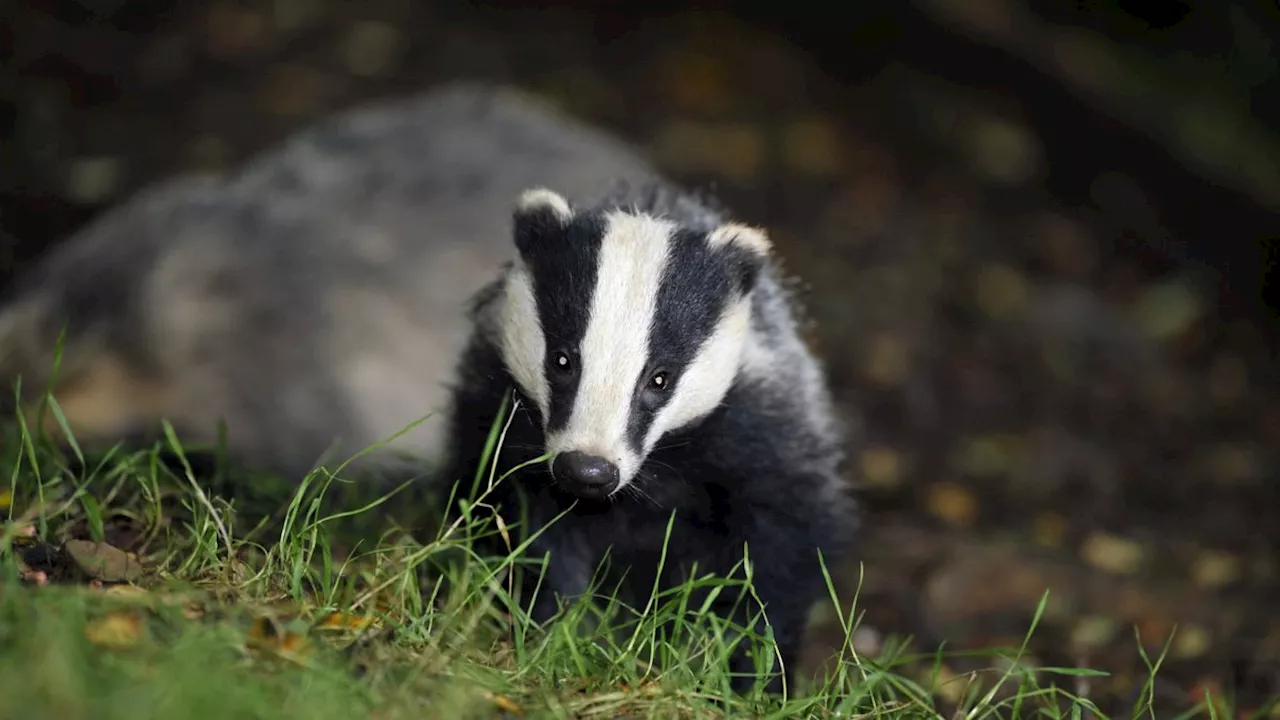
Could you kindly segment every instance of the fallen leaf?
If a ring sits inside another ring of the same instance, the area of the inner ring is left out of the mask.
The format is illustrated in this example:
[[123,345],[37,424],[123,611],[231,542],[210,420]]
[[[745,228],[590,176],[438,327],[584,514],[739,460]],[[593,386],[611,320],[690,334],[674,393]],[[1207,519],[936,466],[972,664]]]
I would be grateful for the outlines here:
[[149,601],[151,598],[151,593],[141,587],[125,584],[107,586],[103,591],[105,594],[117,598],[135,600],[142,600]]
[[514,701],[506,696],[496,694],[491,696],[492,701],[497,708],[505,712],[517,715],[523,715],[522,707]]
[[1081,553],[1086,561],[1092,566],[1114,574],[1132,574],[1138,570],[1144,560],[1145,552],[1139,543],[1122,537],[1099,531],[1091,534],[1085,541],[1081,548]]
[[1078,651],[1100,648],[1114,637],[1119,627],[1119,623],[1112,618],[1100,615],[1084,617],[1077,623],[1070,635],[1072,647]]
[[951,703],[959,702],[972,680],[972,676],[967,677],[955,673],[945,665],[941,665],[937,667],[936,686],[933,690],[938,696]]
[[1206,548],[1199,553],[1192,566],[1191,574],[1195,583],[1202,588],[1220,588],[1231,584],[1238,580],[1242,573],[1240,558],[1226,552]]
[[136,556],[104,543],[79,540],[68,540],[63,546],[77,566],[92,578],[107,582],[133,582],[142,576],[142,566]]
[[141,634],[141,616],[135,612],[127,611],[108,614],[101,619],[89,624],[84,631],[89,641],[96,645],[118,649],[124,649],[136,646]]
[[939,482],[931,485],[926,491],[926,503],[929,513],[953,527],[970,527],[978,516],[979,509],[977,500],[970,491],[957,483],[949,482]]
[[362,630],[373,624],[377,620],[372,616],[365,616],[348,613],[332,612],[324,616],[317,622],[315,628],[323,630]]
[[1175,657],[1182,659],[1192,659],[1204,655],[1212,647],[1212,638],[1208,630],[1201,625],[1189,624],[1179,628],[1173,638],[1172,651]]
[[890,448],[874,448],[864,451],[861,455],[861,473],[867,483],[880,487],[889,487],[898,485],[902,479],[903,469],[903,463],[900,454]]

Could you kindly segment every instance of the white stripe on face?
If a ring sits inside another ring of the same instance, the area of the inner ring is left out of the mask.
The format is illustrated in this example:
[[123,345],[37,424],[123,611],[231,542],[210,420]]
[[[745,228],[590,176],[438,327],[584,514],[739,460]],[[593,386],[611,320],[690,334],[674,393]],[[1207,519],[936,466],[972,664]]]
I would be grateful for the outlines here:
[[593,292],[588,325],[580,347],[580,373],[572,413],[564,429],[547,437],[547,449],[552,452],[578,451],[602,457],[619,467],[620,489],[631,481],[642,461],[628,444],[628,426],[634,392],[647,361],[649,336],[675,226],[667,221],[615,212],[608,215],[606,231],[601,243],[596,284]]
[[536,405],[544,419],[549,417],[549,385],[544,373],[544,357],[546,353],[546,342],[539,318],[532,280],[528,270],[518,259],[507,280],[500,324],[503,359],[511,375]]
[[750,296],[733,301],[721,315],[712,334],[702,343],[692,361],[682,373],[671,397],[658,413],[646,434],[643,451],[647,454],[665,433],[685,426],[711,413],[724,399],[736,377],[744,355],[744,346],[749,335],[752,309]]

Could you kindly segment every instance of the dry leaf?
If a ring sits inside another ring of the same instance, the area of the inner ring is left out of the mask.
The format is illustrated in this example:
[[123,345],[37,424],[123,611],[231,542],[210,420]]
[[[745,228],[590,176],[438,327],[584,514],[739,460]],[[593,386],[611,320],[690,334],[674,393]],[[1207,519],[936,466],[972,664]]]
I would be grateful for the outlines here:
[[1086,561],[1092,566],[1116,574],[1133,574],[1139,569],[1144,560],[1145,552],[1140,544],[1132,540],[1097,530],[1085,540],[1081,548],[1081,553]]
[[140,615],[131,611],[112,613],[88,625],[84,631],[89,641],[96,645],[118,649],[130,648],[136,646],[140,637],[142,620]]
[[316,624],[316,628],[322,630],[362,630],[377,622],[373,616],[365,616],[339,612],[332,612],[321,618]]
[[522,707],[513,700],[503,695],[492,695],[491,698],[495,706],[499,709],[505,712],[517,715],[523,715]]
[[937,482],[926,489],[926,503],[929,513],[953,527],[967,527],[973,524],[979,513],[977,498],[966,488],[954,482]]
[[77,566],[92,578],[107,582],[133,582],[142,576],[142,566],[134,553],[128,553],[105,543],[79,540],[68,540],[63,546]]
[[152,599],[152,595],[146,590],[138,586],[125,584],[107,586],[103,591],[104,594],[115,598],[148,602]]

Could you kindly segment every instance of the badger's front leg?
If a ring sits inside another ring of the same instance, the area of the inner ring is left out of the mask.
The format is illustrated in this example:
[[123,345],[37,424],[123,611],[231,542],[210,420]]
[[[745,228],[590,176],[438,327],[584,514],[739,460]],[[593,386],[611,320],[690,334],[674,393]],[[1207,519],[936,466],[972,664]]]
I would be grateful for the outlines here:
[[544,625],[558,612],[561,599],[570,602],[589,591],[595,567],[593,555],[586,551],[592,546],[583,543],[572,525],[572,518],[564,517],[548,527],[543,528],[541,534],[530,543],[517,570],[521,605],[536,624]]
[[[823,560],[829,564],[846,539],[838,536],[840,524],[826,521],[831,509],[797,500],[790,505],[754,505],[737,520],[743,530],[732,548],[726,547],[725,565],[727,570],[747,559],[750,572],[750,586],[727,594],[720,609],[737,624],[746,627],[754,621],[752,632],[761,635],[771,628],[782,668],[780,673],[776,662],[764,688],[767,693],[782,693],[784,679],[788,693],[795,693],[795,669],[799,660],[810,609],[824,596]],[[730,658],[731,688],[742,694],[757,682],[757,659],[748,653],[757,645],[743,638]],[[742,579],[747,568],[740,565],[731,576]],[[773,650],[764,643],[757,646],[766,653]]]

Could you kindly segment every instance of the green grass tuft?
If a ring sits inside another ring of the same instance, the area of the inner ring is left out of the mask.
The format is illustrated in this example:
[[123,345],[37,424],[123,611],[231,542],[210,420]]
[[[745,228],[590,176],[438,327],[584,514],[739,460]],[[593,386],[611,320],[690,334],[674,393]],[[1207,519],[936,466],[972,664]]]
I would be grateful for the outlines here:
[[[404,525],[421,512],[408,486],[360,499],[361,487],[318,471],[296,483],[259,478],[228,497],[197,476],[172,428],[153,449],[127,451],[119,447],[94,455],[72,442],[61,448],[34,433],[21,417],[5,431],[0,468],[10,480],[0,491],[5,518],[0,543],[0,692],[4,717],[79,719],[352,718],[613,717],[905,718],[1102,717],[1101,712],[1076,694],[1095,670],[1025,667],[1018,648],[991,660],[992,672],[952,676],[941,670],[954,653],[914,653],[892,638],[875,659],[853,651],[857,598],[840,597],[829,578],[831,607],[846,641],[823,679],[791,689],[791,698],[730,697],[723,660],[731,649],[717,620],[689,605],[697,587],[722,587],[705,577],[650,601],[636,621],[607,599],[566,607],[560,620],[543,629],[506,611],[508,572],[520,553],[493,562],[474,553],[470,540],[479,532],[494,532],[469,511],[445,518],[430,532]],[[79,552],[100,552],[105,567],[139,567],[128,582],[101,582],[86,575],[63,541],[80,538]],[[476,469],[472,507],[483,505],[487,491],[511,470],[487,466]],[[489,452],[501,443],[505,425],[495,422]],[[46,408],[68,432],[56,401]],[[656,630],[668,621],[677,631],[664,639]],[[1146,699],[1133,716],[1155,716]],[[495,528],[517,542],[512,527]]]

